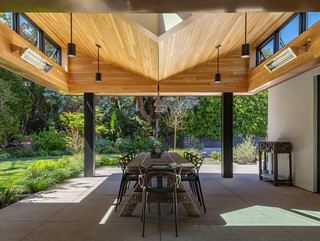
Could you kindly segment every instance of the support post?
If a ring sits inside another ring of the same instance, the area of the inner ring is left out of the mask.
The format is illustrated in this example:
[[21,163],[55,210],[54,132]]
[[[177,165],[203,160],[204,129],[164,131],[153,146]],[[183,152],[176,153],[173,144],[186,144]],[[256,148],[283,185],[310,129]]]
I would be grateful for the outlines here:
[[222,111],[221,115],[222,121],[222,126],[221,130],[222,132],[221,139],[222,143],[221,156],[222,161],[221,168],[222,177],[227,178],[232,178],[233,176],[233,93],[223,93],[222,98]]
[[95,94],[93,93],[84,93],[84,177],[93,177],[95,174]]

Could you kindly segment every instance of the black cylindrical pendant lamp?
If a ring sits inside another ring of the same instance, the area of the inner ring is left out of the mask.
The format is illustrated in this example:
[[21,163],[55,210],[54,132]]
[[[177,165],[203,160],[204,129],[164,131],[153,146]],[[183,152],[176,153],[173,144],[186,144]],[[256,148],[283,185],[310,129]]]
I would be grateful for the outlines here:
[[222,46],[220,45],[216,46],[216,47],[218,51],[217,62],[217,73],[215,75],[215,83],[220,83],[221,81],[221,74],[219,72],[219,48]]
[[99,72],[97,73],[96,74],[96,82],[101,82],[102,80],[102,76],[100,72]]
[[76,45],[72,43],[68,43],[67,45],[67,49],[68,57],[76,57]]
[[96,44],[96,45],[98,49],[98,72],[96,74],[96,82],[101,82],[102,80],[102,75],[99,71],[99,49],[102,47],[100,45]]
[[68,43],[67,46],[67,53],[68,57],[76,57],[76,45],[72,43],[72,13],[70,13],[70,21],[71,37],[71,43]]
[[245,13],[245,42],[242,46],[241,53],[241,58],[249,58],[250,56],[250,44],[247,44],[247,13]]

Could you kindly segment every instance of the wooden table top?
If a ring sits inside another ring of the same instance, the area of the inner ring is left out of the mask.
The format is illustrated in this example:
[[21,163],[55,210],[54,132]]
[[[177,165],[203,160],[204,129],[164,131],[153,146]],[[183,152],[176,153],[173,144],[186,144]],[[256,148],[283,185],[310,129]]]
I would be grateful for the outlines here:
[[147,165],[154,164],[169,164],[174,163],[183,165],[182,166],[182,174],[185,175],[185,174],[194,172],[195,168],[195,166],[190,162],[177,153],[173,152],[168,153],[168,152],[162,154],[160,158],[151,158],[151,154],[148,152],[145,152],[141,153],[133,160],[127,165],[127,171],[134,174],[139,175],[139,167],[141,163],[143,163]]

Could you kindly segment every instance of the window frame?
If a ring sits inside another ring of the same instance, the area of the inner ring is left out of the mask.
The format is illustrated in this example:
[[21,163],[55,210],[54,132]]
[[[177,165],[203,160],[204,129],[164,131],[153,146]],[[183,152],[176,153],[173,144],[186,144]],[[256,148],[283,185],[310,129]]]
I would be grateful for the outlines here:
[[46,50],[45,49],[45,40],[47,40],[51,45],[57,49],[57,60],[56,64],[57,62],[60,66],[61,64],[61,47],[53,40],[52,39],[52,38],[45,33],[44,32],[43,43],[43,50],[44,54]]
[[257,46],[256,51],[256,67],[265,61],[260,61],[260,50],[270,41],[273,36],[274,39],[273,54],[274,54],[281,49],[280,44],[280,31],[284,28],[293,20],[298,16],[299,16],[299,21],[298,19],[299,25],[299,34],[298,36],[307,30],[307,12],[296,12],[290,16],[284,23],[269,36],[259,45]]
[[274,40],[273,45],[273,55],[275,52],[276,37],[274,33],[272,33],[269,37],[264,40],[256,49],[256,59],[257,63],[259,63],[258,65],[266,60],[265,58],[263,61],[261,61],[260,56],[261,56],[260,53],[263,55],[262,51],[260,50],[264,48],[270,41]]
[[38,49],[45,54],[45,39],[47,39],[53,46],[57,48],[57,64],[61,65],[61,47],[48,35],[34,22],[24,13],[20,12],[11,12],[12,16],[12,27],[11,29],[21,36],[20,33],[20,15],[34,27],[39,31],[38,42],[39,40],[39,47]]

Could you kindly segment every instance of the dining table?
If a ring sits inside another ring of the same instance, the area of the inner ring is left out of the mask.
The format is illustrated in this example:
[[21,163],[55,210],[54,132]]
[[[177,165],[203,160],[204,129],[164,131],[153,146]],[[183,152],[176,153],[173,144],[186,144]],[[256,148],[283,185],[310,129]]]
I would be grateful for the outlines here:
[[[152,158],[150,152],[142,152],[133,159],[127,166],[127,172],[136,175],[140,175],[140,165],[143,164],[143,166],[152,165],[165,165],[178,164],[182,166],[181,172],[181,176],[186,175],[195,171],[195,166],[189,161],[177,153],[175,152],[168,152],[162,153],[161,158]],[[182,204],[189,216],[195,217],[199,217],[200,213],[197,207],[182,183],[181,181],[177,190],[177,202]],[[139,203],[142,203],[142,190],[141,185],[137,184],[134,189],[125,205],[122,210],[120,216],[124,217],[131,216]],[[163,194],[159,194],[149,193],[148,198],[148,203],[172,203],[172,195],[169,193]],[[157,180],[157,187],[163,185],[162,177],[158,175]]]

